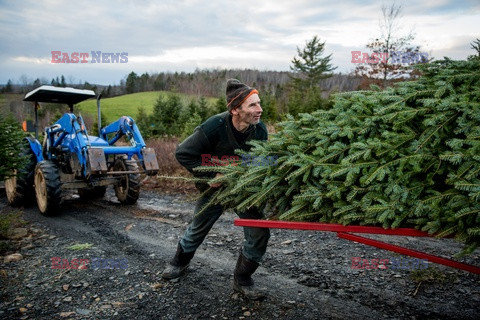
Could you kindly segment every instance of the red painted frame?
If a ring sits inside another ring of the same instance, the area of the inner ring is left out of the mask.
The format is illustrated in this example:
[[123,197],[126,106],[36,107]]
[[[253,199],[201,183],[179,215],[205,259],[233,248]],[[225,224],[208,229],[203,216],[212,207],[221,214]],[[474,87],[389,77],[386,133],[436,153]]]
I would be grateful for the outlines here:
[[244,219],[234,219],[234,226],[242,226],[266,228],[279,228],[284,229],[307,230],[336,232],[338,237],[344,239],[357,242],[406,255],[428,260],[428,261],[477,274],[480,274],[480,267],[455,261],[453,260],[398,246],[352,234],[351,233],[381,234],[388,235],[422,237],[433,237],[433,235],[411,228],[385,229],[381,227],[357,226],[345,226],[338,224],[333,224],[309,222],[300,222],[280,221],[266,220]]

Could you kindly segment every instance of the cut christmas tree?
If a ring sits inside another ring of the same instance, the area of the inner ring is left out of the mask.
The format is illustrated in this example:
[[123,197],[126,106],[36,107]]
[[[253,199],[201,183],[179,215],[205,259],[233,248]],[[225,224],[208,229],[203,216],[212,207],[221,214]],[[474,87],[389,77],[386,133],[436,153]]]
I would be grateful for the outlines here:
[[235,165],[201,168],[197,170],[221,172],[225,175],[213,180],[224,184],[214,195],[212,202],[221,203],[227,208],[242,210],[255,206],[276,213],[276,218],[284,220],[311,221],[365,225],[379,225],[385,228],[412,227],[440,236],[454,235],[466,244],[464,254],[473,251],[480,243],[480,60],[468,61],[438,60],[418,67],[424,75],[417,80],[399,83],[396,87],[385,90],[360,91],[337,94],[332,109],[300,115],[298,119],[290,118],[281,124],[281,130],[271,136],[269,142],[253,142],[249,155],[259,157],[279,157],[275,165]]

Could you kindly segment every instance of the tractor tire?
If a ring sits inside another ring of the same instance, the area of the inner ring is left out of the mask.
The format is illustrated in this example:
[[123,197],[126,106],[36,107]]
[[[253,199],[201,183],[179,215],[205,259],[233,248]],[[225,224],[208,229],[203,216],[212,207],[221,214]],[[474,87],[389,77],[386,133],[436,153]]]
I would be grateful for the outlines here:
[[[123,204],[127,204],[131,205],[136,203],[139,197],[140,189],[140,173],[130,173],[123,176],[119,183],[115,184],[114,188],[117,199]],[[124,158],[118,158],[115,162],[113,167],[113,171],[139,171],[137,163],[133,161],[129,161]]]
[[84,188],[78,189],[78,193],[81,199],[83,200],[87,200],[103,198],[106,192],[106,186],[95,186],[97,187],[89,188]]
[[15,173],[15,175],[5,180],[5,189],[8,203],[12,206],[28,205],[34,203],[35,192],[34,187],[34,174],[37,161],[33,151],[30,147],[29,143],[25,140],[21,156],[28,159],[25,166]]
[[35,170],[35,175],[34,179],[37,204],[41,214],[47,216],[55,215],[58,211],[62,199],[61,184],[59,170],[56,164],[49,160],[45,160],[38,163]]

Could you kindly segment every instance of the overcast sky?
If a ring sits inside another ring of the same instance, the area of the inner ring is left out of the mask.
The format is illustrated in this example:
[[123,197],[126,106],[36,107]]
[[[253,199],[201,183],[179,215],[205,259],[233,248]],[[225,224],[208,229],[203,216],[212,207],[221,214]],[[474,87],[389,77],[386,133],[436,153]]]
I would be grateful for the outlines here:
[[[130,72],[143,73],[186,71],[190,72],[196,69],[227,68],[255,68],[261,70],[288,71],[298,46],[302,48],[315,34],[326,43],[326,54],[332,53],[332,64],[338,67],[337,72],[348,73],[356,67],[351,61],[351,50],[368,52],[364,45],[378,35],[382,1],[366,0],[357,1],[303,0],[288,1],[276,0],[239,1],[195,0],[78,1],[0,0],[0,83],[5,83],[10,79],[15,83],[20,83],[22,78],[31,80],[43,78],[49,81],[54,77],[64,75],[68,82],[80,83],[117,84]],[[416,33],[416,42],[422,46],[422,51],[435,58],[446,56],[455,59],[463,59],[474,53],[469,44],[480,36],[480,0],[474,0],[406,0],[396,2],[402,5],[402,35],[412,30]],[[106,53],[127,53],[127,63],[92,63],[92,51]],[[59,51],[70,56],[75,52],[88,54],[87,63],[52,63],[52,51]]]

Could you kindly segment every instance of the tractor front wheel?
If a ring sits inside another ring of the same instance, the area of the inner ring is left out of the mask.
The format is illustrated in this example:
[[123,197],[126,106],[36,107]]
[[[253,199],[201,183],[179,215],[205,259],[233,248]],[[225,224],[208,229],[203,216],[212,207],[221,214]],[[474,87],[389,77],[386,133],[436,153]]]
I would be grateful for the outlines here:
[[113,171],[135,171],[135,173],[129,173],[122,176],[119,182],[114,185],[114,188],[117,199],[123,204],[135,204],[139,197],[140,189],[140,176],[138,166],[136,162],[131,160],[130,161],[124,158],[118,158],[115,162],[113,167]]
[[56,164],[49,160],[45,160],[38,163],[35,170],[35,175],[34,179],[37,204],[42,215],[49,216],[54,215],[59,209],[61,201],[61,182],[58,168]]

